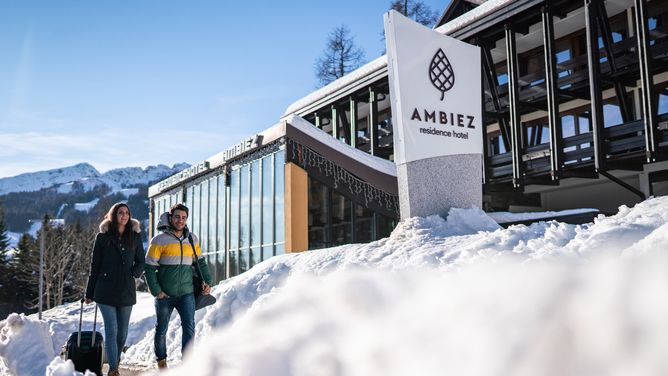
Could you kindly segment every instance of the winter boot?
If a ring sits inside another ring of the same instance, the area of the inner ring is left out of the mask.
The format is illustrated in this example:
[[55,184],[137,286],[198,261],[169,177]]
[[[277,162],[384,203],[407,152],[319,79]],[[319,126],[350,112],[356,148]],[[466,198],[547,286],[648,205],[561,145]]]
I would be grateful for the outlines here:
[[108,372],[107,376],[120,376],[119,370],[117,369],[113,369]]
[[167,367],[167,360],[166,358],[164,359],[159,359],[157,362],[158,368],[161,369],[166,369]]

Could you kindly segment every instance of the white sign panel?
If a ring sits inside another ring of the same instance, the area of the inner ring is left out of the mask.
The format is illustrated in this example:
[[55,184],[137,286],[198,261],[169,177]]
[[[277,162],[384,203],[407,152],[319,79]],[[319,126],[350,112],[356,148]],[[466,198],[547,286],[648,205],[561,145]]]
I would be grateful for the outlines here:
[[481,113],[482,109],[480,53],[479,48],[431,30],[407,18],[394,10],[385,14],[385,25],[390,89],[394,128],[395,163],[400,164],[423,159],[446,155],[483,153]]

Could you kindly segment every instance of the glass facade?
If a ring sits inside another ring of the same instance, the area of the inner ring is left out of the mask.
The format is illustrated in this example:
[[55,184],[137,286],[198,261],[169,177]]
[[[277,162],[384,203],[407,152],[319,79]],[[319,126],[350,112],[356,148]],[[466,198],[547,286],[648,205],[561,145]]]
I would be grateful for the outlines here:
[[397,220],[375,212],[354,201],[313,177],[309,177],[308,184],[308,237],[309,249],[323,248],[353,243],[363,243],[387,237],[397,224]]
[[190,183],[181,190],[172,194],[164,194],[153,199],[152,215],[156,226],[160,214],[168,210],[171,205],[183,201],[190,209],[188,227],[199,236],[203,254],[206,259],[213,277],[218,281],[237,275],[247,270],[255,264],[276,254],[284,253],[284,197],[284,150],[279,150],[255,160],[228,165],[229,173],[227,177],[219,171],[214,175],[210,175]]

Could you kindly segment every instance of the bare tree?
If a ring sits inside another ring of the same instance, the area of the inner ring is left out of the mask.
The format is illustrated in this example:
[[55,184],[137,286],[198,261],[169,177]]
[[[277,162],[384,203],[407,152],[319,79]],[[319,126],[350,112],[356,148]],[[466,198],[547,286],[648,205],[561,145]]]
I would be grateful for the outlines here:
[[433,27],[438,19],[438,13],[423,2],[415,0],[395,0],[390,5],[390,9],[393,9],[423,25],[429,27]]
[[69,241],[72,258],[71,266],[68,273],[67,283],[64,287],[65,292],[64,299],[68,301],[79,299],[84,295],[89,273],[93,244],[97,230],[95,226],[83,227],[79,223],[69,227]]
[[327,45],[321,57],[316,60],[315,67],[315,73],[322,87],[333,81],[356,69],[362,65],[364,61],[364,51],[355,44],[354,38],[351,34],[349,29],[344,25],[340,25],[333,30],[328,36]]
[[[91,228],[82,228],[79,224],[64,226],[53,225],[48,216],[45,216],[38,234],[38,240],[44,237],[44,265],[43,269],[44,299],[45,309],[49,309],[83,297],[88,273],[92,243],[96,231]],[[36,290],[39,284],[39,240],[32,246],[22,246],[21,252],[25,253],[21,259],[21,263],[17,265],[16,277],[23,285]],[[25,305],[29,308],[36,308],[38,304],[38,294],[28,294],[31,298]]]

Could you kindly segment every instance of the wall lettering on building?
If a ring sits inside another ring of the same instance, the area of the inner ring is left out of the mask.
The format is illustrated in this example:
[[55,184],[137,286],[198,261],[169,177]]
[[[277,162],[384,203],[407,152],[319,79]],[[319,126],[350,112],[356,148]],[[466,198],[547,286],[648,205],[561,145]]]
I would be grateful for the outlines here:
[[261,135],[255,135],[231,147],[224,151],[222,156],[223,162],[225,162],[240,155],[255,149],[261,145],[262,137]]
[[209,170],[209,161],[203,161],[179,172],[160,182],[159,185],[159,190],[161,191],[174,185],[180,182],[188,179],[192,177],[203,173]]

